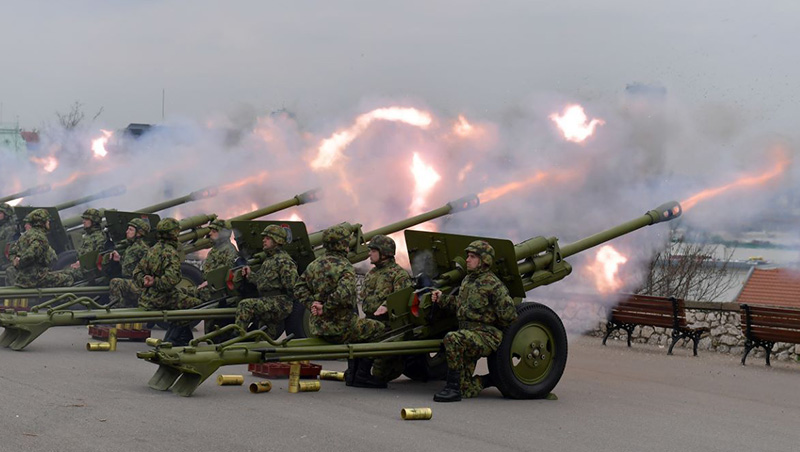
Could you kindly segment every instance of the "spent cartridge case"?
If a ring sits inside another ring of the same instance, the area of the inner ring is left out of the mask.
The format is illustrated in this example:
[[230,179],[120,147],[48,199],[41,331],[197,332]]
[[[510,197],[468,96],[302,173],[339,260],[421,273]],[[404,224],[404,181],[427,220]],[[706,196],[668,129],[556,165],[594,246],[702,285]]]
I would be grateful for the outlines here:
[[153,347],[157,346],[161,344],[162,340],[157,338],[154,338],[150,337],[152,338],[147,338],[145,341],[146,345]]
[[320,381],[316,380],[311,380],[309,381],[300,381],[298,387],[299,392],[315,392],[320,390],[321,386]]
[[221,386],[226,385],[242,385],[244,382],[244,377],[241,375],[219,375],[217,379],[217,383]]
[[327,380],[344,381],[344,372],[337,371],[321,370],[319,376],[320,380]]
[[289,385],[288,390],[290,393],[294,393],[298,392],[300,372],[300,366],[301,366],[299,362],[290,362],[289,379]]
[[430,420],[432,417],[432,408],[401,408],[401,418],[404,420]]
[[110,346],[110,351],[116,351],[117,347],[117,328],[109,328],[108,342]]
[[98,342],[100,343],[89,342],[86,346],[86,350],[89,351],[107,351],[111,350],[111,344],[108,342]]
[[251,393],[258,393],[269,392],[272,388],[272,383],[268,380],[263,380],[265,381],[260,381],[249,385],[249,389]]

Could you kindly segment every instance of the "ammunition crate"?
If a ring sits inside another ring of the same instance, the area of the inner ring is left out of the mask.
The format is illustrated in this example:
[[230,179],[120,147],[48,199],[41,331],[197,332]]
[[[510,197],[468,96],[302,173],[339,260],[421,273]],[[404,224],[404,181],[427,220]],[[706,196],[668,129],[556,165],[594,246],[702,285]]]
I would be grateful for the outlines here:
[[[252,375],[263,378],[288,378],[290,366],[289,363],[252,363],[248,365],[248,370]],[[311,363],[307,364],[302,363],[300,370],[300,378],[317,378],[322,368],[321,365]]]
[[[143,342],[151,336],[151,330],[146,328],[145,327],[145,323],[127,323],[117,325],[117,340],[126,339],[135,342]],[[100,340],[108,340],[109,334],[109,330],[114,326],[103,325],[89,326],[89,334],[93,339]]]

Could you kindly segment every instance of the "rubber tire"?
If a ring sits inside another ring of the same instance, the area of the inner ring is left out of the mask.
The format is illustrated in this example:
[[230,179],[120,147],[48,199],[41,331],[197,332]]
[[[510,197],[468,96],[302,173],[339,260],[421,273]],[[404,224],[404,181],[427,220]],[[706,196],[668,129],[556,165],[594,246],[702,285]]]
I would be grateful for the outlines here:
[[60,270],[64,269],[68,267],[72,264],[78,261],[78,255],[76,250],[68,250],[61,252],[57,257],[56,261],[51,265],[51,270]]
[[295,301],[292,312],[289,315],[284,321],[286,335],[294,334],[294,338],[304,338],[311,337],[310,328],[310,313],[302,303]]
[[423,382],[439,380],[445,380],[447,371],[447,364],[444,352],[441,351],[433,356],[427,353],[405,356],[403,374],[410,379],[416,381]]
[[[489,370],[493,380],[504,397],[514,399],[538,399],[545,398],[555,387],[563,374],[566,365],[568,350],[567,336],[563,324],[557,314],[544,304],[532,303],[521,303],[517,308],[518,318],[504,330],[502,341],[496,352],[488,357]],[[527,383],[519,379],[515,374],[512,362],[512,345],[516,335],[527,326],[536,326],[549,332],[555,349],[547,349],[551,356],[550,368],[540,380],[533,383]]]

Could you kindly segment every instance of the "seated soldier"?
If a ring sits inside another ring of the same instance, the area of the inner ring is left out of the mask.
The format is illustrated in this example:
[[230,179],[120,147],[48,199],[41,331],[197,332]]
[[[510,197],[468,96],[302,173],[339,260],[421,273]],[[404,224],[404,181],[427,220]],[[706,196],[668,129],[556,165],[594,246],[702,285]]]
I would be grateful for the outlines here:
[[50,218],[48,212],[43,209],[35,209],[24,218],[26,231],[15,244],[12,263],[14,268],[14,285],[24,288],[59,287],[72,285],[73,279],[70,275],[64,272],[50,271],[50,266],[57,258],[55,251],[49,244],[47,237],[47,232],[50,228]]
[[142,287],[137,285],[132,279],[134,271],[139,262],[148,252],[149,248],[144,238],[150,231],[150,224],[148,220],[140,218],[134,218],[128,224],[126,235],[127,247],[122,250],[122,254],[115,250],[111,254],[111,260],[120,263],[122,277],[111,279],[109,286],[110,302],[115,305],[121,302],[123,307],[137,307],[139,297],[142,292]]

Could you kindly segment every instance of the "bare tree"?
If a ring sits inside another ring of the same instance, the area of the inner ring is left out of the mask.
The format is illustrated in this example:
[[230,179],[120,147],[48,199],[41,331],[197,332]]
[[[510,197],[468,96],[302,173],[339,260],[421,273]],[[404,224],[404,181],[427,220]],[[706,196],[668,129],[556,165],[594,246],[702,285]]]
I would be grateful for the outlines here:
[[[82,103],[75,101],[71,106],[68,113],[55,112],[55,113],[61,126],[64,130],[73,130],[82,122],[85,116]],[[102,106],[94,116],[93,115],[92,121],[98,118],[104,110]]]
[[705,243],[688,243],[683,235],[677,235],[673,230],[671,240],[666,244],[665,248],[656,254],[650,262],[647,278],[637,293],[657,296],[672,297],[702,301],[716,301],[736,284],[735,274],[731,270],[730,265],[734,250],[726,250],[720,258],[715,258],[720,245]]

